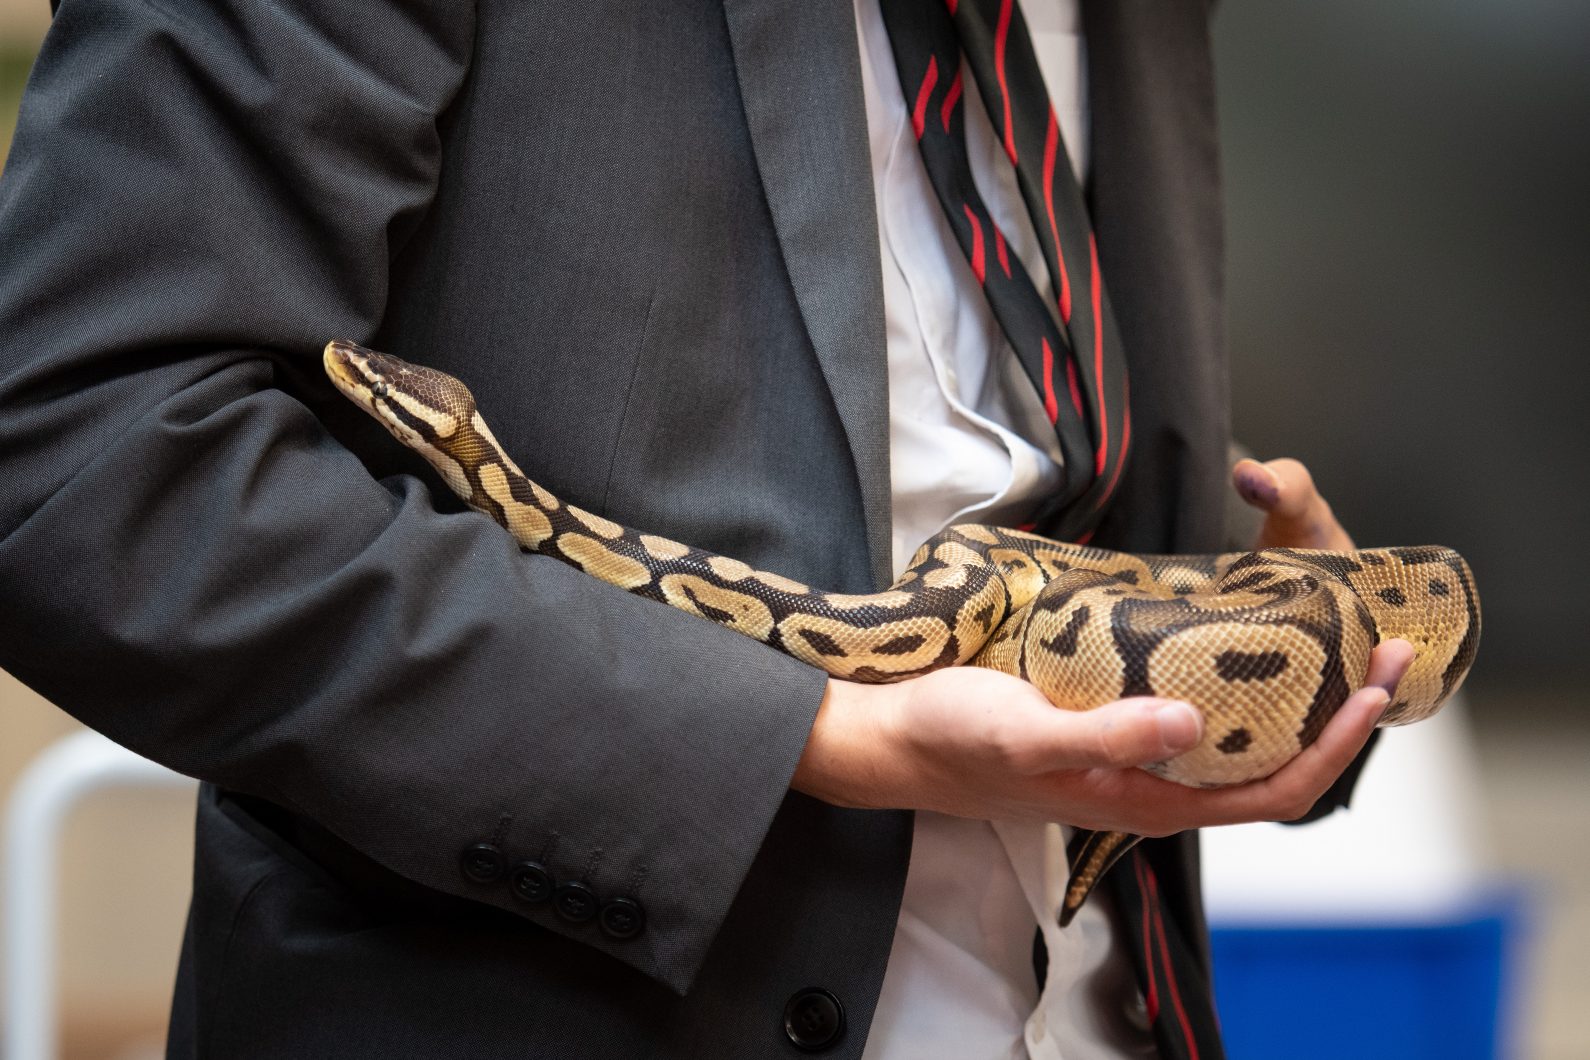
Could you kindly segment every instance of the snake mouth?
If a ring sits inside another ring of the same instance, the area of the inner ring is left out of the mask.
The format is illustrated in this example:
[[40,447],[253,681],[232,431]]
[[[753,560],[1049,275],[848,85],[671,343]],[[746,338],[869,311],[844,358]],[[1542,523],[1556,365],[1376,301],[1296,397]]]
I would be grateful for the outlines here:
[[382,418],[382,399],[388,398],[390,382],[404,373],[404,363],[392,357],[345,340],[332,340],[323,350],[323,366],[334,385],[348,398],[371,414]]
[[373,352],[347,340],[333,340],[326,345],[323,352],[323,367],[335,385],[347,395],[357,400],[362,397],[366,398],[375,383],[377,373],[371,370],[370,356]]

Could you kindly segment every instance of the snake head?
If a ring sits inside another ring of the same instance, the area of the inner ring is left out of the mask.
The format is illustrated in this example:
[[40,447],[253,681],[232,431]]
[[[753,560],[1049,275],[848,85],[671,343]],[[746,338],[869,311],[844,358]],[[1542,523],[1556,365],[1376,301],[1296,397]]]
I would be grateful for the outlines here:
[[475,427],[478,423],[474,396],[462,382],[443,372],[415,364],[342,340],[333,340],[323,350],[324,369],[338,390],[382,424],[399,442],[423,455],[454,487],[468,493],[467,482],[463,481],[463,469],[474,459],[481,442]]
[[456,435],[472,418],[476,409],[474,397],[463,383],[447,374],[341,340],[333,340],[324,348],[323,361],[327,374],[342,393],[373,416],[405,444],[420,448],[441,443]]

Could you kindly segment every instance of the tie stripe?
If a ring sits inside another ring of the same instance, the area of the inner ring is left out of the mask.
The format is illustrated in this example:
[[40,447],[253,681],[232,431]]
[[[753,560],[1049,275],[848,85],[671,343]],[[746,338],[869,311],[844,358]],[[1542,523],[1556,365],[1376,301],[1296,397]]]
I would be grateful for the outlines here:
[[1058,305],[1063,323],[1069,324],[1071,319],[1071,296],[1069,278],[1063,255],[1059,252],[1060,242],[1054,207],[1054,181],[1056,158],[1059,141],[1059,129],[1057,116],[1051,105],[1049,112],[1046,132],[1043,162],[1043,179],[1045,211],[1052,243],[1056,249],[1055,257],[1058,267]]
[[994,232],[996,251],[996,255],[1004,275],[1008,278],[1012,277],[1007,251],[1006,243],[1001,230],[995,222],[990,221]]
[[1007,154],[1013,166],[1018,164],[1018,158],[1011,102],[1006,73],[1006,52],[1013,5],[1013,0],[1003,0],[995,37],[994,56],[996,75],[1003,104],[1003,137]]
[[[1092,312],[1094,345],[1094,370],[1096,378],[1102,379],[1104,375],[1103,329],[1097,325],[1101,311],[1101,289],[1096,241],[1091,231],[1089,235],[1090,259],[1090,300]],[[1108,449],[1108,409],[1103,388],[1098,389],[1098,407],[1099,427],[1095,474],[1102,477],[1106,464]]]
[[[1045,410],[1051,425],[1058,421],[1059,411],[1053,383],[1053,352],[1048,340],[1044,339],[1042,343],[1044,390],[1043,394]],[[1067,369],[1068,379],[1071,386],[1074,401],[1079,401],[1075,389],[1075,378],[1074,373],[1068,361]]]
[[1159,1014],[1158,977],[1153,958],[1153,944],[1151,926],[1150,893],[1145,881],[1141,857],[1133,854],[1134,875],[1137,879],[1141,902],[1140,916],[1144,966],[1146,970],[1145,999],[1147,1014],[1151,1023],[1157,1022]]
[[912,122],[916,137],[920,141],[924,135],[926,111],[935,85],[938,78],[937,58],[930,55],[927,69],[917,94],[912,116]]
[[958,65],[956,73],[948,90],[941,108],[941,118],[944,132],[948,133],[950,129],[951,117],[963,91],[962,73]]
[[986,268],[982,227],[976,214],[970,205],[963,205],[965,214],[972,228],[972,238],[973,242],[970,260],[973,271],[980,285],[986,283]]

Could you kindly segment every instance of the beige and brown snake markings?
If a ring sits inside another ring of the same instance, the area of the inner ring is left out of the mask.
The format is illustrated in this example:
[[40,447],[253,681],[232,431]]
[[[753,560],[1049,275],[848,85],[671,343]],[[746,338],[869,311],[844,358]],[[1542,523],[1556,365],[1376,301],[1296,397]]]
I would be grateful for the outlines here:
[[[324,366],[337,388],[428,461],[460,497],[504,526],[526,550],[564,560],[600,580],[724,625],[843,679],[872,683],[898,681],[951,665],[982,665],[1030,680],[1058,707],[1083,711],[1126,696],[1153,695],[1190,701],[1205,713],[1206,733],[1199,747],[1149,769],[1161,777],[1189,786],[1223,786],[1267,776],[1307,747],[1365,676],[1370,650],[1382,639],[1406,638],[1418,652],[1381,724],[1405,724],[1430,716],[1463,680],[1475,655],[1480,627],[1478,596],[1468,566],[1456,552],[1436,546],[1332,552],[1279,549],[1218,555],[1141,556],[1061,543],[1027,533],[985,525],[954,525],[924,543],[892,587],[863,596],[827,592],[663,537],[637,532],[563,502],[526,477],[499,446],[465,386],[451,376],[338,340],[325,347]],[[1083,833],[1073,845],[1073,874],[1061,922],[1068,922],[1098,878],[1135,840],[1121,833]]]

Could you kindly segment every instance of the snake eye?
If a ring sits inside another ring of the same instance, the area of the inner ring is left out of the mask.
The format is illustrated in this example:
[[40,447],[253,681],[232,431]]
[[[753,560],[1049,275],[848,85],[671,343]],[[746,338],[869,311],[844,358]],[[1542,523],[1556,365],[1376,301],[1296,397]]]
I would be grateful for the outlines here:
[[388,386],[384,380],[378,380],[371,386],[371,391],[374,397],[379,398],[385,398],[388,393]]

